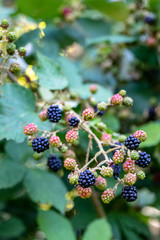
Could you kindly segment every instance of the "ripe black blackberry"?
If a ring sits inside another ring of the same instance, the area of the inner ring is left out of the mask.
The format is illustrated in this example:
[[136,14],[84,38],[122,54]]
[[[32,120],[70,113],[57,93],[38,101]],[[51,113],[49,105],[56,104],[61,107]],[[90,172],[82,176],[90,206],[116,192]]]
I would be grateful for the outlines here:
[[93,173],[89,170],[85,170],[84,172],[81,172],[78,180],[80,186],[84,188],[87,188],[93,186],[95,182],[95,177]]
[[34,151],[38,153],[43,152],[48,149],[49,149],[49,143],[47,138],[43,137],[36,137],[32,142],[32,147]]
[[115,180],[117,180],[117,178],[118,178],[121,171],[121,167],[117,164],[114,164],[114,162],[111,166],[113,170],[113,175]]
[[56,156],[55,155],[51,155],[48,157],[47,164],[50,170],[56,172],[60,170],[62,165],[62,163],[60,159]]
[[139,166],[143,168],[148,167],[148,165],[149,165],[151,161],[151,157],[149,153],[148,155],[146,152],[139,152],[139,158],[135,163]]
[[132,150],[138,148],[138,147],[140,143],[140,141],[132,135],[130,135],[130,136],[126,138],[125,142],[125,146],[129,149]]
[[58,105],[52,105],[48,108],[47,112],[47,116],[49,120],[49,121],[54,123],[59,121],[60,120],[62,116],[62,112]]
[[73,116],[74,117],[69,118],[68,122],[69,120],[69,125],[75,127],[77,127],[79,123],[80,122],[78,118]]
[[155,16],[152,14],[148,15],[145,17],[145,22],[150,25],[151,25],[155,23]]
[[137,190],[135,186],[124,186],[122,189],[122,197],[128,202],[132,202],[136,200],[137,198]]

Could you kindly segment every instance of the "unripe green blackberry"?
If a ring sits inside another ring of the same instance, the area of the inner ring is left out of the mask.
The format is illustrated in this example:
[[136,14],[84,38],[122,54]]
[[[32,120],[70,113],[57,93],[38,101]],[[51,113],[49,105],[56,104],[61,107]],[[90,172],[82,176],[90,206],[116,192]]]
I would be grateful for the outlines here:
[[68,175],[68,179],[70,184],[74,185],[78,185],[78,183],[79,175],[75,173],[72,173]]
[[136,174],[128,173],[129,174],[125,174],[124,177],[124,183],[128,185],[134,185],[136,181]]
[[77,147],[79,144],[79,140],[77,138],[77,140],[73,142],[73,146]]
[[21,66],[17,63],[12,63],[11,65],[10,63],[9,70],[9,71],[13,73],[14,74],[16,74],[20,72],[21,70]]
[[120,90],[119,94],[123,97],[126,95],[126,90],[122,90],[124,89]]
[[3,35],[0,31],[0,40],[2,40],[3,36]]
[[24,47],[20,47],[18,50],[18,52],[19,56],[23,57],[26,56],[26,49]]
[[9,24],[8,20],[6,19],[2,19],[1,22],[0,26],[3,28],[8,28]]
[[128,107],[132,107],[133,105],[133,99],[129,97],[125,97],[123,100],[123,104]]
[[108,188],[110,189],[105,190],[101,196],[102,201],[106,204],[110,203],[110,202],[114,197],[114,193],[112,189],[113,188]]
[[66,153],[68,149],[68,147],[66,145],[62,144],[63,145],[59,147],[60,152],[62,153]]
[[104,191],[105,190],[107,186],[107,182],[106,179],[100,176],[99,175],[96,179],[95,184],[96,188],[100,190],[100,191]]
[[113,175],[113,170],[114,172],[113,168],[109,167],[102,166],[102,168],[100,172],[100,174],[104,177],[112,177]]
[[70,92],[70,96],[72,99],[76,99],[78,96],[78,94],[74,91],[72,91]]
[[97,128],[102,131],[105,130],[106,130],[107,127],[106,124],[102,123],[104,122],[100,122],[96,124]]
[[107,108],[107,103],[103,102],[99,103],[98,103],[97,107],[99,111],[105,111]]
[[6,48],[6,50],[9,55],[13,55],[16,49],[16,45],[15,44],[11,42],[10,44],[9,42]]
[[140,180],[142,180],[147,176],[145,174],[142,170],[138,172],[137,175]]
[[69,104],[65,104],[64,108],[62,109],[66,112],[68,112],[72,110],[72,106]]
[[8,41],[10,42],[14,42],[16,39],[16,33],[14,32],[9,32],[7,38]]
[[120,135],[118,138],[119,142],[120,142],[124,143],[126,138],[126,136],[124,135]]
[[92,97],[90,98],[90,102],[92,106],[96,106],[98,102],[96,98]]
[[132,160],[138,160],[139,158],[139,153],[136,151],[132,151],[131,154],[131,156],[130,156]]
[[33,157],[35,160],[39,160],[42,156],[44,154],[35,152],[33,155]]

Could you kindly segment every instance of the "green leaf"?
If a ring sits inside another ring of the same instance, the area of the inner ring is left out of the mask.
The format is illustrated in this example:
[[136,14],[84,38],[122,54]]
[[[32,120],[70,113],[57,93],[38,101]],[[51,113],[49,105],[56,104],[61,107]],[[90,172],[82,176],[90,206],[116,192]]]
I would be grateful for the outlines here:
[[69,240],[76,240],[72,227],[68,219],[51,210],[49,211],[39,211],[38,218],[38,223],[41,230],[45,233],[47,240],[58,240],[62,239]]
[[58,176],[53,173],[52,173],[37,169],[29,169],[25,177],[24,181],[24,185],[31,199],[36,202],[41,202],[39,203],[45,204],[49,203],[61,212],[64,213],[65,209],[66,201],[65,199],[66,189],[62,181]]
[[120,123],[118,119],[112,114],[108,114],[103,118],[103,122],[106,123],[108,129],[109,129],[113,131],[118,131],[120,128]]
[[20,237],[21,234],[25,231],[25,227],[22,221],[16,217],[11,217],[11,218],[7,220],[2,222],[0,225],[0,237],[6,239],[11,238]]
[[149,3],[149,7],[150,7],[152,11],[156,12],[160,12],[160,1],[158,0],[150,0]]
[[63,89],[67,87],[68,83],[66,78],[62,73],[61,67],[51,59],[45,56],[38,52],[37,54],[38,58],[38,67],[36,71],[36,75],[37,75],[39,79],[39,83],[41,86],[51,90],[59,90]]
[[26,0],[20,1],[22,0],[17,0],[18,13],[19,12],[20,12],[35,18],[47,19],[52,18],[56,15],[57,15],[60,9],[60,7],[63,3],[63,1],[55,0],[49,0],[41,1],[41,2],[38,0]]
[[121,1],[112,2],[108,2],[105,0],[98,0],[100,1],[92,0],[85,0],[85,3],[89,5],[92,8],[100,11],[108,16],[112,19],[118,21],[126,21],[127,18],[129,13],[128,12],[127,7],[125,3]]
[[7,17],[14,13],[14,9],[12,8],[0,6],[0,19],[2,19]]
[[134,36],[117,35],[112,35],[114,36],[108,35],[107,36],[103,36],[90,39],[87,39],[86,42],[87,45],[98,44],[104,42],[110,43],[112,44],[127,43],[132,43],[138,40],[138,37]]
[[82,240],[98,240],[96,239],[101,240],[108,240],[112,239],[112,234],[111,227],[107,220],[104,218],[105,219],[101,219],[95,220],[90,224],[89,225],[85,233],[84,234],[84,238],[83,236]]
[[12,187],[18,183],[22,180],[26,171],[26,168],[22,165],[16,162],[11,161],[6,159],[4,159],[4,160],[0,162],[0,189]]
[[14,140],[19,143],[24,141],[26,136],[24,135],[23,130],[24,126],[28,124],[33,122],[38,125],[38,127],[45,130],[49,130],[50,128],[50,124],[46,122],[41,122],[38,116],[39,115],[35,113],[35,99],[33,94],[30,90],[14,84],[4,84],[1,89],[2,93],[2,97],[0,99],[0,139],[6,138],[8,140]]

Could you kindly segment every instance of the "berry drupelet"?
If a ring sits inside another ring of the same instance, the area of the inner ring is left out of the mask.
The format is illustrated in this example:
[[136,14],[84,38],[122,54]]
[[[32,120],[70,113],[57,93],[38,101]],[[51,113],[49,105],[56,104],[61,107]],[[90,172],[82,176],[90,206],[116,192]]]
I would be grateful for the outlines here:
[[56,156],[52,155],[51,154],[48,158],[47,164],[50,170],[56,172],[60,170],[62,165],[62,163],[60,159]]
[[78,118],[74,116],[73,116],[70,118],[69,118],[68,122],[69,120],[69,125],[75,127],[77,127],[79,123],[80,122]]
[[139,158],[135,163],[139,166],[143,168],[148,167],[148,165],[149,165],[151,161],[151,157],[149,153],[148,155],[146,152],[139,152]]
[[57,122],[61,119],[62,115],[62,112],[58,105],[52,105],[48,108],[47,112],[47,116],[50,122],[56,123]]
[[84,188],[87,188],[93,186],[95,182],[95,177],[93,173],[89,170],[85,170],[84,172],[81,172],[78,180],[80,186]]
[[32,147],[34,151],[38,153],[43,152],[48,149],[49,149],[49,143],[48,139],[47,139],[44,137],[36,137],[32,142]]
[[132,202],[136,200],[137,198],[137,190],[135,186],[124,186],[122,189],[122,197],[128,202]]
[[121,167],[117,164],[112,164],[111,166],[113,170],[113,175],[115,180],[117,180],[117,178],[118,178],[121,171]]
[[125,146],[129,149],[131,150],[135,149],[139,147],[140,142],[137,138],[132,135],[130,135],[130,136],[126,138],[125,142]]

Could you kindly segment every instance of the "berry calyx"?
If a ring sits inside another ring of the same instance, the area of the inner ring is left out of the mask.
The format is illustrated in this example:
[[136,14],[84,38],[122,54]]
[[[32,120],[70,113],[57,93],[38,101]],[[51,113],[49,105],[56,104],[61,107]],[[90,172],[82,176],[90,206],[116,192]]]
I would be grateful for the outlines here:
[[111,104],[115,106],[121,105],[123,102],[123,98],[120,94],[116,94],[114,95],[113,95],[110,101]]
[[47,120],[48,116],[47,118],[47,111],[48,110],[44,109],[39,113],[39,117],[42,122]]
[[122,197],[128,202],[132,202],[136,200],[137,198],[137,190],[135,186],[124,186],[122,190]]
[[139,147],[140,142],[137,138],[132,135],[130,135],[130,136],[126,138],[125,142],[125,146],[129,149],[131,150],[135,149]]
[[108,204],[109,204],[114,197],[114,193],[112,189],[113,188],[108,188],[110,189],[105,190],[101,196],[101,198],[103,202],[103,203]]
[[13,55],[16,49],[16,45],[12,42],[10,44],[9,42],[6,48],[6,50],[9,55]]
[[75,169],[76,165],[76,160],[75,159],[67,158],[66,158],[64,162],[64,167],[68,170],[74,171],[73,170]]
[[88,169],[86,170],[85,171],[80,173],[79,177],[78,182],[81,187],[86,188],[93,186],[95,182],[95,177],[93,173],[89,170]]
[[7,19],[2,19],[1,22],[0,26],[3,28],[8,28],[9,27],[9,23]]
[[16,39],[16,33],[14,32],[9,32],[7,38],[8,41],[10,42],[14,42]]
[[112,135],[107,133],[106,133],[102,135],[101,138],[101,142],[102,142],[104,146],[108,146],[110,141],[112,140]]
[[66,141],[70,143],[74,143],[78,138],[78,131],[70,130],[66,133],[65,137]]
[[80,121],[79,120],[77,117],[74,116],[70,118],[69,118],[68,122],[69,120],[69,125],[75,127],[77,127]]
[[85,199],[90,197],[92,193],[92,189],[90,187],[86,188],[84,188],[81,186],[77,186],[78,195],[82,198]]
[[86,120],[87,121],[93,119],[94,117],[94,109],[92,108],[87,108],[83,111],[82,115],[85,121]]
[[102,166],[102,168],[100,172],[100,174],[104,177],[112,177],[113,175],[113,168],[112,167],[108,167]]
[[59,148],[60,152],[64,154],[65,153],[67,152],[68,148],[66,145],[62,144]]
[[142,130],[138,130],[132,135],[135,137],[141,141],[139,142],[143,142],[147,139],[147,135],[146,132],[145,132]]
[[11,65],[10,63],[9,70],[9,71],[13,73],[14,74],[16,74],[20,72],[21,70],[21,66],[17,63],[12,63]]
[[40,152],[44,152],[45,150],[49,149],[49,143],[47,138],[43,137],[39,137],[35,138],[32,142],[32,147],[34,151],[40,153]]
[[138,178],[141,180],[143,180],[146,176],[144,172],[145,171],[139,171],[137,174]]
[[148,155],[146,152],[139,152],[139,158],[135,163],[139,166],[143,168],[148,167],[151,161],[151,157],[149,153]]
[[95,84],[92,84],[90,87],[90,91],[93,95],[94,94],[97,92],[98,88],[99,87]]
[[61,143],[61,141],[59,137],[54,135],[53,137],[52,135],[49,141],[51,147],[59,147]]
[[125,174],[124,177],[124,183],[128,185],[134,185],[136,181],[136,174],[128,173],[129,174]]
[[22,47],[21,46],[18,50],[18,51],[19,56],[23,57],[26,56],[27,50],[26,52],[26,48]]
[[37,133],[37,127],[34,123],[30,123],[24,127],[24,134],[27,135],[33,135]]
[[62,112],[58,105],[52,105],[48,108],[47,112],[47,116],[50,122],[56,123],[57,122],[61,119],[62,115]]
[[138,160],[139,158],[139,153],[138,152],[134,150],[135,151],[132,151],[130,156],[132,160]]
[[113,160],[115,164],[118,164],[123,162],[124,158],[124,151],[122,150],[116,150],[116,151],[113,156]]
[[100,176],[99,175],[96,179],[95,184],[96,188],[100,190],[100,191],[104,191],[105,190],[107,186],[107,182],[106,179]]
[[99,103],[97,105],[98,110],[101,111],[106,111],[107,107],[107,103],[103,102]]
[[52,155],[51,155],[48,157],[47,164],[50,170],[56,172],[60,170],[62,165],[62,163],[60,159],[56,156]]
[[127,173],[134,173],[135,171],[135,165],[134,161],[133,161],[130,159],[126,160],[123,164],[123,170]]

